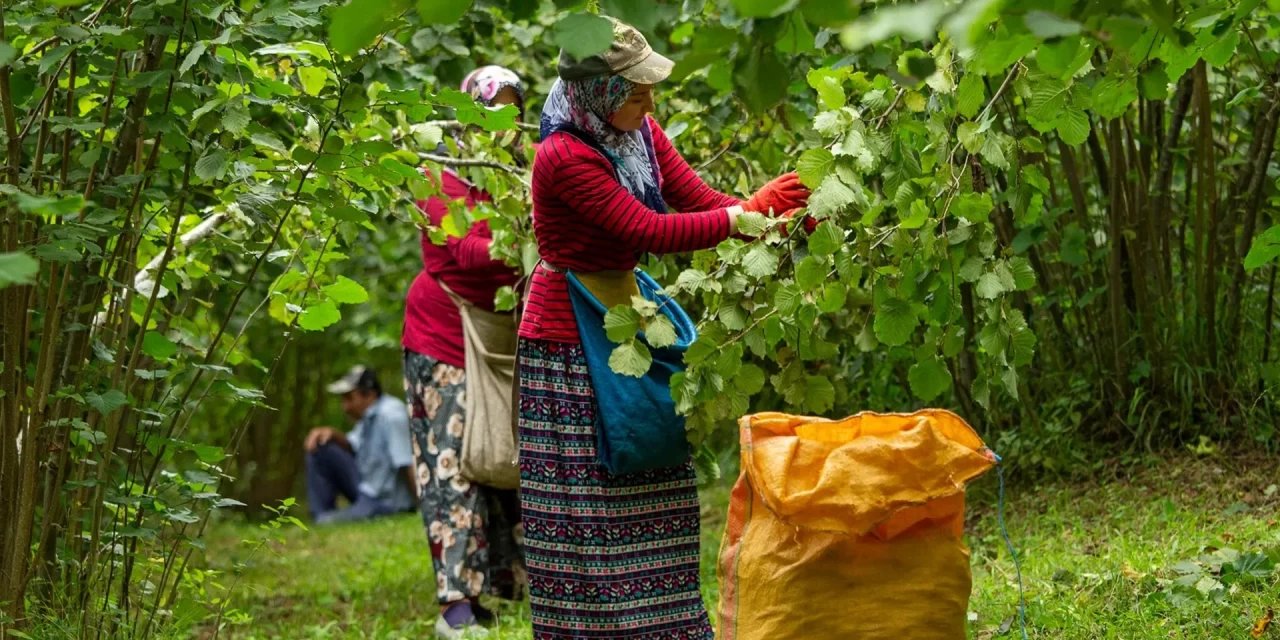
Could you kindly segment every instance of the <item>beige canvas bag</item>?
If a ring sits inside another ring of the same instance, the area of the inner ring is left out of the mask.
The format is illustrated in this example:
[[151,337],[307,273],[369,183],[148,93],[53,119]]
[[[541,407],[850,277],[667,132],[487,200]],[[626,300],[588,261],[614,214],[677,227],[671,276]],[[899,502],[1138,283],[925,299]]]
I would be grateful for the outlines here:
[[460,464],[460,473],[471,482],[502,489],[515,489],[519,487],[518,449],[513,424],[512,405],[516,363],[517,328],[514,314],[494,313],[478,307],[458,295],[437,278],[441,287],[450,297],[458,308],[462,319],[465,351],[465,422]]

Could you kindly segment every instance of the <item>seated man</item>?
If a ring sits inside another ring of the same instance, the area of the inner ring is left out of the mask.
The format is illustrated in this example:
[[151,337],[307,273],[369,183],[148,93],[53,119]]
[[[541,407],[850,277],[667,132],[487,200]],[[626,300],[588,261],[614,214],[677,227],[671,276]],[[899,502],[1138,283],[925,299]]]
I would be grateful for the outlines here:
[[[341,395],[342,409],[356,425],[348,434],[326,426],[312,428],[305,440],[308,502],[312,518],[319,524],[360,520],[415,509],[416,481],[413,471],[413,457],[406,406],[401,400],[384,394],[374,372],[363,366],[357,366],[326,388],[329,392]],[[338,494],[344,495],[351,504],[341,511],[335,507]]]

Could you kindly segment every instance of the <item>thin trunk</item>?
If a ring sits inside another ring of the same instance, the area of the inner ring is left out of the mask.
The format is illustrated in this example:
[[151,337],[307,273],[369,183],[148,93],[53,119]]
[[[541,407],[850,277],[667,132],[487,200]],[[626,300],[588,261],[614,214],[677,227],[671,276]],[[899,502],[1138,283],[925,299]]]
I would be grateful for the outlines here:
[[1271,274],[1268,287],[1266,299],[1266,308],[1263,315],[1264,331],[1264,344],[1262,352],[1262,363],[1265,364],[1271,362],[1271,350],[1272,332],[1274,321],[1274,311],[1275,291],[1277,275],[1277,267],[1273,264],[1271,268]]
[[[1120,399],[1128,399],[1127,343],[1122,336],[1127,334],[1126,307],[1124,300],[1125,281],[1122,254],[1124,250],[1124,191],[1118,186],[1124,177],[1120,160],[1121,148],[1119,144],[1111,144],[1111,183],[1114,188],[1109,191],[1110,199],[1108,215],[1108,260],[1107,285],[1109,302],[1110,336],[1113,353],[1112,370],[1112,381]],[[1100,170],[1107,165],[1094,160]]]
[[1200,197],[1199,227],[1197,231],[1197,243],[1203,243],[1203,250],[1196,252],[1197,260],[1201,262],[1201,277],[1197,283],[1200,287],[1198,309],[1204,318],[1204,337],[1207,345],[1203,355],[1211,366],[1217,364],[1217,325],[1216,306],[1217,298],[1218,244],[1217,239],[1219,216],[1217,197],[1215,148],[1213,142],[1213,117],[1206,64],[1202,59],[1195,68],[1196,78],[1196,96],[1201,172],[1198,190]]
[[1264,122],[1256,137],[1262,140],[1258,155],[1249,159],[1252,170],[1248,172],[1253,180],[1242,189],[1242,201],[1241,229],[1234,250],[1228,257],[1229,272],[1227,297],[1225,306],[1227,333],[1225,349],[1229,353],[1234,353],[1240,342],[1241,320],[1243,315],[1241,305],[1244,289],[1248,278],[1244,272],[1243,260],[1253,240],[1268,181],[1268,171],[1275,144],[1277,130],[1280,126],[1280,100],[1273,100]]
[[1173,104],[1169,125],[1160,144],[1156,170],[1151,189],[1152,217],[1159,217],[1154,221],[1159,240],[1158,249],[1160,264],[1158,272],[1161,296],[1168,299],[1172,288],[1173,274],[1172,270],[1171,231],[1174,227],[1173,220],[1172,200],[1170,191],[1174,167],[1174,152],[1178,145],[1184,123],[1191,101],[1193,81],[1191,75],[1185,75],[1179,81]]

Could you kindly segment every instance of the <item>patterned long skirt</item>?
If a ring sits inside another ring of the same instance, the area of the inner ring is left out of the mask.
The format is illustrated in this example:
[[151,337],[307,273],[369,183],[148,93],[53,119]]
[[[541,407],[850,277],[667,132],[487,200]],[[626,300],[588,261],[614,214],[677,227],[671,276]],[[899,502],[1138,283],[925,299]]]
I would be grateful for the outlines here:
[[516,490],[501,490],[469,482],[459,474],[459,458],[464,430],[465,370],[405,349],[404,364],[406,396],[410,406],[410,421],[421,505],[420,509],[429,542],[437,586],[437,600],[443,604],[487,594],[509,599],[518,598],[526,579],[520,542],[521,530],[518,498]]
[[714,637],[699,589],[700,522],[695,476],[691,463],[674,469],[611,477],[596,460],[596,403],[581,346],[525,339],[519,347],[521,499],[534,640],[572,639],[709,640]]

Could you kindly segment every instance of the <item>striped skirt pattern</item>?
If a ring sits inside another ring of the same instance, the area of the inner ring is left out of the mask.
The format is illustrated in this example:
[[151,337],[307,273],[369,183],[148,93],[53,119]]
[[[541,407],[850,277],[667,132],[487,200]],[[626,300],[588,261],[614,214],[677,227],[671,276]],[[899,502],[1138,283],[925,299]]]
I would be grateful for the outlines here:
[[579,345],[523,339],[519,347],[521,497],[534,639],[710,640],[714,637],[699,590],[700,521],[695,476],[692,466],[613,477],[596,462],[596,406],[584,353]]

